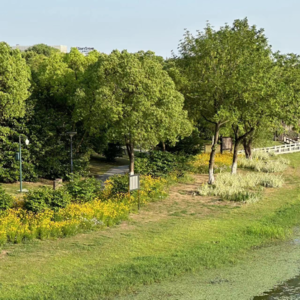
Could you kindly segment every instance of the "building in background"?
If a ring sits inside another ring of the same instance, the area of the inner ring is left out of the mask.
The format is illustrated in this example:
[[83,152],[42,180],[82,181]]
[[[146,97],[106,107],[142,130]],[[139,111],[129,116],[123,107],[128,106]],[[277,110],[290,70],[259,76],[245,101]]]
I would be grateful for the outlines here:
[[88,53],[95,50],[95,48],[91,47],[74,47],[78,49],[78,51],[79,51],[86,56],[87,54],[88,56]]
[[[49,46],[52,47],[59,50],[59,51],[63,53],[67,53],[67,46],[63,45],[57,45],[53,46]],[[18,44],[15,46],[10,47],[13,49],[19,49],[21,51],[25,51],[29,48],[33,46],[34,45],[30,46],[23,46]]]

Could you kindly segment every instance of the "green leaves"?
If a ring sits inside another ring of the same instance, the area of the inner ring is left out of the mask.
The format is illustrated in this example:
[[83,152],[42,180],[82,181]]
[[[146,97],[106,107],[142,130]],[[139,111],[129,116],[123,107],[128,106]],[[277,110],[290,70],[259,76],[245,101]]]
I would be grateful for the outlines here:
[[187,112],[183,110],[184,98],[175,88],[173,81],[163,69],[160,58],[156,57],[153,52],[140,52],[132,54],[125,51],[114,51],[109,55],[101,54],[97,62],[87,69],[82,89],[77,93],[75,119],[83,121],[87,129],[92,133],[97,133],[101,127],[107,127],[109,136],[112,141],[130,142],[147,148],[156,145],[161,141],[169,140],[175,142],[179,135],[188,135],[191,131],[191,126],[187,119]]
[[0,44],[0,121],[6,119],[16,117],[20,117],[24,116],[25,112],[25,101],[30,95],[29,91],[30,81],[29,83],[30,76],[30,72],[25,60],[22,57],[18,50],[12,50],[6,43],[2,42]]

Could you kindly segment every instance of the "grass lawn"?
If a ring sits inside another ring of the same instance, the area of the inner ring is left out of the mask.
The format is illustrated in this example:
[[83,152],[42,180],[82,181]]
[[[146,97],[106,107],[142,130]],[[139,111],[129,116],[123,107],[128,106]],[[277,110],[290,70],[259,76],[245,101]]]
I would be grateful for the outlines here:
[[[47,186],[52,187],[53,185],[53,181],[44,179],[41,179],[37,182],[22,182],[22,189],[31,190],[39,188],[43,186]],[[5,183],[1,184],[2,186],[5,190],[7,192],[14,196],[20,197],[23,195],[19,193],[20,187],[20,183],[18,182],[16,183]]]
[[221,201],[214,197],[201,197],[195,195],[195,189],[208,178],[204,175],[195,176],[195,183],[179,184],[171,188],[169,197],[165,201],[153,203],[143,207],[139,214],[132,214],[130,220],[117,226],[101,231],[92,232],[69,238],[43,241],[36,241],[26,244],[4,246],[0,255],[0,299],[113,299],[116,294],[129,294],[141,285],[150,284],[196,271],[204,274],[205,270],[228,266],[244,260],[257,248],[272,242],[285,239],[290,235],[293,227],[299,225],[300,203],[299,197],[300,169],[300,153],[285,155],[292,160],[292,167],[285,172],[286,184],[280,189],[267,189],[261,202],[250,205]]

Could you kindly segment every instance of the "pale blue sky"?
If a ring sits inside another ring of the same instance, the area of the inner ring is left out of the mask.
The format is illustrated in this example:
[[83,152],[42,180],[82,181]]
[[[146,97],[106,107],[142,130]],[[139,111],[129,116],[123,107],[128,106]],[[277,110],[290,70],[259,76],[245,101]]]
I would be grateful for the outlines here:
[[185,28],[194,33],[197,29],[202,30],[205,26],[207,20],[216,27],[229,23],[235,19],[248,17],[250,23],[264,29],[274,51],[279,50],[284,53],[292,52],[300,53],[300,41],[299,37],[300,21],[300,0],[247,0],[206,0],[151,0],[63,0],[0,0],[0,41],[4,41],[12,45],[30,45],[38,43],[45,43],[51,45],[66,45],[70,48],[76,46],[85,47],[94,47],[99,51],[109,53],[114,49],[126,49],[131,52],[135,52],[139,50],[151,50],[165,57],[171,57],[171,50],[176,50],[178,44],[183,35]]

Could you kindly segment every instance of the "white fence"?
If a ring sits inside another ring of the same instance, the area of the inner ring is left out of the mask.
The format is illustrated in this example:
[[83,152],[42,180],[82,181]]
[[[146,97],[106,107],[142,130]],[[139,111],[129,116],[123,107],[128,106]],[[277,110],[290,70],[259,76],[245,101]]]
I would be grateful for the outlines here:
[[[252,149],[252,152],[256,151],[265,152],[271,152],[275,154],[283,154],[287,153],[300,152],[300,142],[296,142],[298,143],[291,144],[287,144],[275,146],[271,147],[259,148]],[[244,152],[244,150],[239,150],[238,152],[239,154],[243,154]]]

